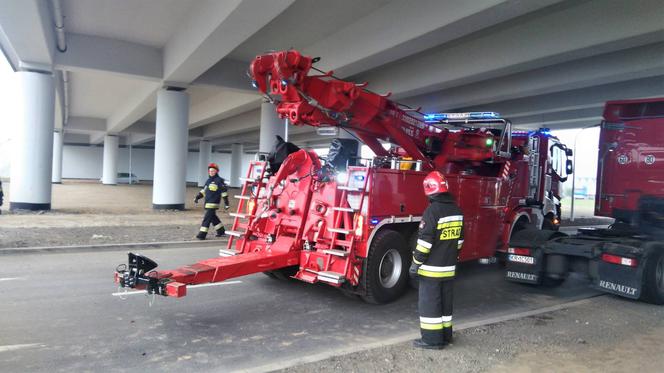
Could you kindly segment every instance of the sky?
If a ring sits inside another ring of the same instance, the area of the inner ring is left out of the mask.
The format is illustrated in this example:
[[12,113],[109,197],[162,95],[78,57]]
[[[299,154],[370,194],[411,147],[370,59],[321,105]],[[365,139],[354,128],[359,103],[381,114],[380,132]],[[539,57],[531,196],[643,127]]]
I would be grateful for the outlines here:
[[[14,103],[15,97],[15,83],[14,72],[3,54],[0,51],[0,172],[0,177],[9,178],[9,165],[11,128],[17,121],[14,109],[17,105]],[[596,172],[597,154],[597,144],[599,133],[599,128],[590,128],[583,130],[566,130],[552,131],[552,133],[560,138],[562,142],[570,148],[574,148],[575,138],[576,140],[576,172],[577,176],[590,177],[595,177]],[[368,156],[367,147],[363,147],[362,151],[364,157]]]

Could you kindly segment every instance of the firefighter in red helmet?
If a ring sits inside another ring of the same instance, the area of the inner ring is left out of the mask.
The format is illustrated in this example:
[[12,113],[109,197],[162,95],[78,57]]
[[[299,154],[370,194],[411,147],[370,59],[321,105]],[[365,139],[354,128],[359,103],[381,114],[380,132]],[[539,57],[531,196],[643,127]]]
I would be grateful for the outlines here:
[[452,319],[453,281],[455,276],[458,254],[463,242],[463,214],[448,191],[448,185],[444,175],[437,171],[433,171],[426,176],[423,182],[424,191],[431,203],[424,212],[419,228],[417,244],[413,252],[413,261],[409,271],[411,276],[417,279],[419,291],[418,308],[420,319],[421,338],[412,342],[415,347],[430,349],[441,349],[447,344],[452,343]]
[[220,219],[216,214],[217,209],[219,209],[221,201],[223,198],[225,211],[229,209],[228,190],[223,178],[218,175],[219,167],[215,162],[208,165],[208,171],[209,177],[201,191],[197,195],[194,202],[197,204],[200,199],[205,198],[205,214],[200,228],[196,238],[203,240],[206,238],[210,224],[215,228],[217,238],[225,235],[225,229]]

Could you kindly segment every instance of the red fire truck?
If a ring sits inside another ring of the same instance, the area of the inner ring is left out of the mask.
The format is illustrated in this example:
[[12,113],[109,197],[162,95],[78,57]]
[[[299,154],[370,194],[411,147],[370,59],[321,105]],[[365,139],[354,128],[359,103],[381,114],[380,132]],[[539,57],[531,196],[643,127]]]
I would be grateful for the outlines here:
[[221,281],[240,276],[261,272],[276,278],[292,278],[311,283],[326,283],[372,303],[388,303],[403,294],[408,285],[408,269],[420,219],[428,203],[422,189],[422,181],[430,170],[439,170],[446,175],[450,189],[464,213],[465,242],[460,253],[460,261],[494,258],[507,253],[510,239],[529,227],[557,229],[560,216],[561,184],[572,171],[571,152],[546,130],[526,132],[512,130],[511,123],[492,112],[426,114],[388,99],[389,93],[381,96],[366,89],[366,85],[341,80],[312,67],[316,60],[289,49],[256,57],[250,67],[253,85],[275,104],[277,112],[296,126],[335,127],[349,132],[373,151],[375,158],[362,160],[358,156],[358,141],[337,139],[335,152],[323,160],[311,150],[292,151],[279,165],[269,168],[265,161],[252,161],[240,195],[227,249],[220,250],[220,256],[172,270],[155,270],[157,263],[143,256],[129,253],[129,263],[118,268],[115,278],[121,287],[144,289],[151,293],[177,297],[186,295],[187,286]]
[[591,281],[593,287],[599,290],[634,299],[638,299],[657,304],[664,304],[664,166],[664,98],[612,101],[606,103],[600,131],[595,215],[615,218],[615,222],[607,229],[580,229],[577,234],[569,237],[557,232],[526,229],[515,234],[510,243],[507,266],[507,279],[514,281],[535,284],[563,282],[570,272],[584,273]]

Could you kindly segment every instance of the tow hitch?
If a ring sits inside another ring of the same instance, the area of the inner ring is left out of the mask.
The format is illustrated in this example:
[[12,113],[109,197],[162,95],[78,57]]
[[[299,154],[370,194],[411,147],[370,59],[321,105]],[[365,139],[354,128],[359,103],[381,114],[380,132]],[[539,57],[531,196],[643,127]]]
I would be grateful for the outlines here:
[[159,265],[156,262],[140,254],[128,253],[128,264],[121,264],[116,268],[115,281],[121,287],[135,289],[146,290],[148,294],[153,294],[166,295],[166,288],[167,280],[156,277],[156,271],[151,271]]

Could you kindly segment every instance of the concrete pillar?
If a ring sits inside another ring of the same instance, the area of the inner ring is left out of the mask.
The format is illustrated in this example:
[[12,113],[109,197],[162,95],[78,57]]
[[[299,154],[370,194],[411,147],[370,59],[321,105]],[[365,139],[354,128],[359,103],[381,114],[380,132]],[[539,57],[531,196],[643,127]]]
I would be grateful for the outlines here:
[[230,180],[229,185],[232,187],[240,187],[241,185],[239,178],[246,175],[241,175],[242,169],[242,163],[243,145],[241,144],[233,143],[231,149],[232,154],[231,157]]
[[103,164],[102,183],[106,185],[117,185],[117,165],[119,141],[119,137],[116,135],[106,135],[104,139],[103,160]]
[[198,181],[198,186],[200,187],[204,186],[208,178],[208,169],[207,167],[210,162],[211,156],[211,145],[209,141],[205,140],[201,140],[199,146],[199,153],[198,170],[199,174]]
[[153,209],[171,209],[184,210],[186,187],[186,166],[188,146],[189,94],[183,91],[163,89],[158,92],[157,98],[156,121],[153,198]]
[[16,110],[17,118],[16,122],[13,126],[10,183],[10,209],[47,210],[51,209],[51,185],[53,161],[53,141],[55,97],[54,80],[51,73],[20,71],[17,74],[18,87],[15,93],[18,97]]
[[64,133],[61,131],[55,131],[53,139],[53,151],[52,174],[52,183],[56,183],[58,184],[62,182],[62,169],[63,149],[63,145]]
[[265,101],[261,106],[260,132],[259,143],[259,152],[266,153],[271,152],[275,142],[275,136],[278,135],[285,139],[285,129],[284,120],[279,118],[277,114],[275,105]]

